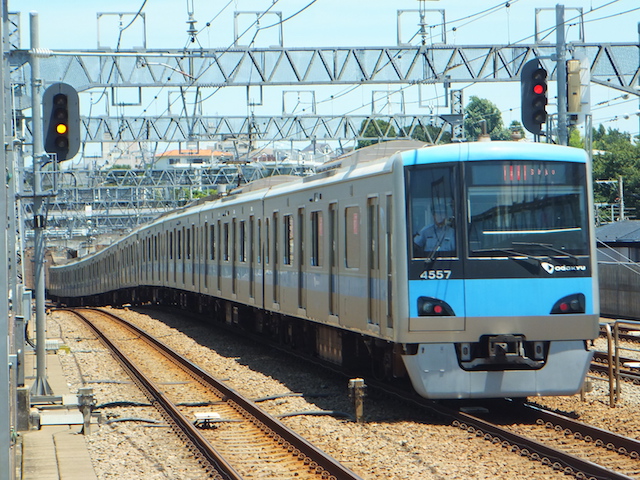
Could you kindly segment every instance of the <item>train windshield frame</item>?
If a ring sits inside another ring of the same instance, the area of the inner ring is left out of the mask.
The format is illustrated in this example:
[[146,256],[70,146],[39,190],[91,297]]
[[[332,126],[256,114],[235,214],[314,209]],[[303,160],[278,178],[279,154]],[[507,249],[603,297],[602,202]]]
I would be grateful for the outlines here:
[[586,166],[582,163],[542,160],[488,160],[467,163],[465,167],[465,193],[467,217],[468,258],[521,254],[536,256],[589,255],[588,205],[586,187]]

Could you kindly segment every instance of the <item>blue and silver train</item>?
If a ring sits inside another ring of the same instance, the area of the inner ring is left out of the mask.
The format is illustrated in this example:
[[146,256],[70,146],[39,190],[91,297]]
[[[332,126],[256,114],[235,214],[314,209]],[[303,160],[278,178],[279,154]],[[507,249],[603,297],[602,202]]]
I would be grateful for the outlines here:
[[319,174],[278,183],[275,177],[161,217],[95,254],[49,269],[48,294],[61,304],[168,304],[205,313],[212,319],[273,339],[331,363],[384,378],[408,378],[419,395],[436,399],[571,395],[580,390],[591,359],[587,341],[598,336],[598,302],[590,166],[585,152],[574,148],[518,142],[464,143],[402,150],[391,142],[355,152],[329,164]]

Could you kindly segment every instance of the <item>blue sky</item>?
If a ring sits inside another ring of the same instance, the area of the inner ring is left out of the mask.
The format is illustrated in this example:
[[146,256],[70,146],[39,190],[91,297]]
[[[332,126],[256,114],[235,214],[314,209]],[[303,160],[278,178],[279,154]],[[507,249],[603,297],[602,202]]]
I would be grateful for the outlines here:
[[[28,49],[29,11],[37,11],[39,15],[41,47],[55,49],[95,49],[98,45],[116,47],[120,20],[116,12],[136,13],[144,3],[142,11],[146,14],[147,48],[184,48],[189,42],[187,31],[188,10],[192,10],[198,32],[195,44],[207,48],[229,47],[233,39],[233,11],[261,11],[271,7],[271,12],[282,12],[282,18],[292,17],[284,23],[284,45],[288,47],[305,46],[394,46],[397,41],[397,10],[417,10],[419,2],[415,0],[242,0],[114,0],[107,2],[92,0],[81,2],[74,0],[9,0],[9,11],[21,11],[22,47]],[[555,21],[555,6],[560,0],[513,0],[509,2],[493,0],[441,0],[424,2],[427,9],[444,10],[448,28],[446,39],[448,44],[465,45],[479,45],[517,43],[533,44],[535,8],[545,8],[539,15],[540,29],[551,27]],[[582,7],[585,14],[585,39],[588,43],[611,42],[638,42],[638,23],[640,19],[640,5],[638,0],[567,0],[565,18],[570,25],[577,12],[576,7]],[[601,87],[593,87],[591,93],[594,123],[638,134],[640,118],[636,113],[640,109],[638,97],[622,98],[622,92]],[[453,88],[464,88],[465,104],[473,94],[491,100],[501,109],[505,125],[520,119],[519,84],[511,83],[464,85],[453,84]],[[358,89],[323,113],[345,113],[344,108],[355,113],[367,113],[372,93],[364,89]],[[127,48],[142,44],[141,23],[137,21],[121,36],[121,48]],[[408,39],[417,29],[417,14],[408,12],[401,17],[402,40]],[[255,46],[264,47],[278,43],[277,29],[270,28],[256,37]],[[426,96],[432,96],[435,113],[448,113],[439,106],[442,88],[431,86]],[[442,14],[437,11],[427,13],[427,23],[433,25],[442,22]],[[244,13],[239,19],[239,27],[242,31],[255,17]],[[572,24],[567,31],[568,41],[578,40],[578,28]],[[275,15],[264,16],[264,26],[277,21]],[[433,40],[439,41],[438,29],[432,28]],[[101,16],[98,30],[97,12],[112,14]],[[131,20],[130,15],[121,19],[125,25]],[[214,106],[223,114],[225,106]],[[253,37],[253,29],[246,38]],[[255,112],[261,114],[276,112]]]

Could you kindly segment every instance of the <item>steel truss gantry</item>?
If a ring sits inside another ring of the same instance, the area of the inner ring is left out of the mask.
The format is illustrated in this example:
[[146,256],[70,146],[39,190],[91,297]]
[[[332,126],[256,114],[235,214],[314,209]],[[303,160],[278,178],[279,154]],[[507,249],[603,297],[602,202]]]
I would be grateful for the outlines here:
[[[342,84],[403,84],[518,81],[523,64],[535,57],[547,58],[543,63],[554,79],[554,63],[549,59],[555,52],[555,44],[454,46],[448,45],[383,47],[279,48],[185,50],[105,51],[39,51],[45,84],[57,81],[68,83],[80,90],[95,88],[158,86],[212,88],[243,86],[335,85]],[[569,50],[581,50],[591,65],[591,81],[634,94],[639,94],[633,87],[639,76],[638,45],[633,43],[618,43],[600,44],[575,43],[567,45]],[[20,71],[27,67],[29,51],[17,50],[11,53],[12,64],[17,66],[13,79],[29,77]]]
[[435,144],[444,124],[440,117],[427,114],[420,115],[400,114],[388,115],[378,114],[376,115],[291,115],[242,117],[238,116],[199,116],[195,119],[176,115],[163,116],[155,118],[143,117],[82,117],[82,141],[91,142],[113,141],[142,142],[159,142],[186,141],[195,139],[207,141],[250,137],[255,141],[292,140],[290,141],[344,139],[371,140],[363,135],[369,125],[373,126],[379,139],[411,138],[416,133]]

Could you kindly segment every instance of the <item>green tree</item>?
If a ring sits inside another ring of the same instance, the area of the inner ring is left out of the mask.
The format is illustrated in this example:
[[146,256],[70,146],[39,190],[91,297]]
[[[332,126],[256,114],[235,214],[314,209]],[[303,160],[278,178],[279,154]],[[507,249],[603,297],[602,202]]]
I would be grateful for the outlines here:
[[568,145],[574,147],[584,149],[584,140],[580,134],[579,130],[578,129],[574,127],[570,127]]
[[396,137],[397,135],[394,127],[392,127],[389,122],[379,119],[371,121],[366,120],[362,122],[360,130],[361,137],[374,138],[374,140],[358,140],[357,149],[372,145],[380,142],[382,137]]
[[476,141],[479,137],[483,130],[482,124],[486,121],[486,130],[492,140],[511,140],[511,135],[509,130],[504,128],[502,118],[500,111],[496,105],[487,99],[482,99],[476,96],[472,96],[469,103],[466,108],[464,124],[465,133],[468,141]]

